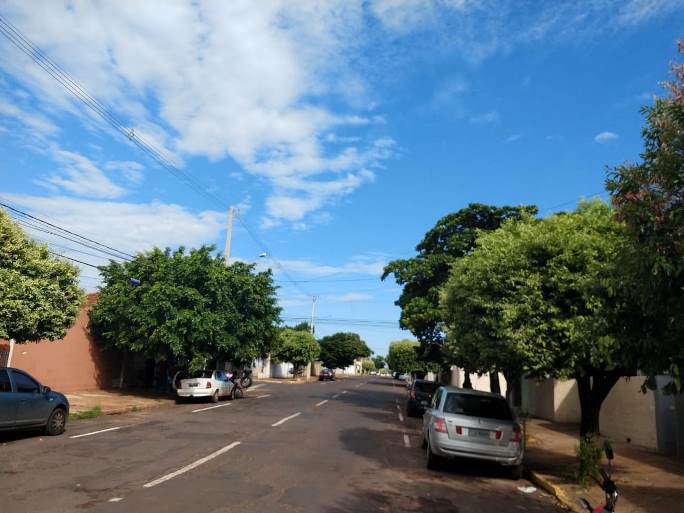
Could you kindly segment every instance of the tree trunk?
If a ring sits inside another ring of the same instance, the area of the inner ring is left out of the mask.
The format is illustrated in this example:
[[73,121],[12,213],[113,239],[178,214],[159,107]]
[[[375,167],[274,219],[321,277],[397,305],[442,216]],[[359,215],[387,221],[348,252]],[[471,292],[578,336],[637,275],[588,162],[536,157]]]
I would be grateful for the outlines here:
[[499,373],[494,371],[489,373],[490,387],[490,391],[497,394],[501,395],[501,391],[499,377]]
[[462,387],[466,389],[472,389],[473,387],[470,378],[470,374],[468,370],[464,369],[464,379]]
[[584,437],[600,434],[600,426],[599,422],[601,405],[610,391],[617,382],[622,373],[617,371],[604,372],[602,371],[594,371],[588,374],[576,377],[578,389],[581,413],[580,436]]

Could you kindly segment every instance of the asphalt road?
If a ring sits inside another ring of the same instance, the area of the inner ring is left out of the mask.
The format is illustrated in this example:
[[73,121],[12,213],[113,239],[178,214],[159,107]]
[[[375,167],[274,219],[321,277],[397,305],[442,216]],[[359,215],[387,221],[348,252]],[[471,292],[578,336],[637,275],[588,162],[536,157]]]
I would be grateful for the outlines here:
[[297,512],[517,512],[562,511],[553,500],[539,491],[526,495],[516,488],[529,485],[528,481],[511,481],[496,467],[459,461],[438,472],[427,471],[419,431],[420,419],[406,419],[397,405],[403,405],[404,389],[388,378],[363,377],[322,383],[293,385],[267,383],[250,390],[246,398],[232,402],[183,404],[132,413],[71,422],[65,435],[57,437],[0,434],[0,509],[3,513],[75,511],[114,512]]

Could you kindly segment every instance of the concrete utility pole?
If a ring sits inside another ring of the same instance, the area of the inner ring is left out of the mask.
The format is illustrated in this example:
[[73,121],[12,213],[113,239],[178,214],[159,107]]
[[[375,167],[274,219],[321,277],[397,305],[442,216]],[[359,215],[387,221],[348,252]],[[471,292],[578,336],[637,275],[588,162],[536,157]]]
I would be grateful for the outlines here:
[[237,212],[237,208],[230,206],[228,210],[227,227],[225,247],[224,256],[224,261],[225,265],[229,265],[233,227],[234,214]]
[[313,336],[315,332],[315,309],[317,298],[318,297],[314,295],[313,297],[312,295],[312,311],[311,315],[310,332]]

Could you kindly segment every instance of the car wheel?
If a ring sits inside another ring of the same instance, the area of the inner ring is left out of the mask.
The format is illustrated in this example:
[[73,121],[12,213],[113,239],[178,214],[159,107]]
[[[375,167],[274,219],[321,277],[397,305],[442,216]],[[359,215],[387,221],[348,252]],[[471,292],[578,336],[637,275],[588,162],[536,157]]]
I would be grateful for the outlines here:
[[509,475],[512,480],[516,481],[522,478],[523,474],[523,466],[524,465],[520,464],[509,468],[508,471]]
[[234,388],[232,392],[232,395],[233,399],[239,399],[244,397],[244,393],[242,389],[238,388]]
[[59,407],[54,409],[48,419],[46,427],[46,434],[51,436],[60,435],[65,431],[67,419],[66,410]]
[[431,448],[429,438],[426,441],[426,452],[427,456],[426,461],[426,465],[429,470],[438,470],[440,466],[441,460],[438,456],[433,453]]
[[219,400],[219,392],[217,389],[211,397],[211,400],[213,403],[217,403]]

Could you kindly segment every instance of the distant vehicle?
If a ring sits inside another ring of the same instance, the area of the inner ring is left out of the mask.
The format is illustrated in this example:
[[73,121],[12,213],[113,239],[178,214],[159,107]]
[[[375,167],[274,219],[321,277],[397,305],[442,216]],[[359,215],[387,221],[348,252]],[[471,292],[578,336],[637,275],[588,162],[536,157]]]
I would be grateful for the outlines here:
[[0,430],[8,430],[32,428],[44,428],[47,435],[59,435],[65,431],[69,413],[69,402],[63,394],[53,391],[49,387],[42,385],[25,371],[13,368],[0,368]]
[[408,373],[402,373],[401,375],[400,373],[397,379],[398,379],[402,381],[410,381],[412,376]]
[[416,379],[408,387],[406,403],[406,416],[413,417],[421,416],[429,405],[435,392],[440,385],[434,382],[421,379]]
[[181,402],[185,399],[198,398],[210,398],[212,402],[218,402],[221,397],[231,397],[234,383],[229,380],[225,372],[220,370],[203,370],[192,373],[185,371],[180,371],[174,376],[173,385],[177,395],[177,402]]
[[323,368],[319,373],[319,381],[330,380],[335,380],[335,371],[331,369],[325,368]]
[[508,467],[513,478],[517,479],[521,476],[523,459],[522,428],[515,418],[506,400],[497,394],[453,387],[442,386],[437,391],[423,417],[423,445],[426,450],[428,469],[436,469],[443,460],[458,457],[492,461]]

